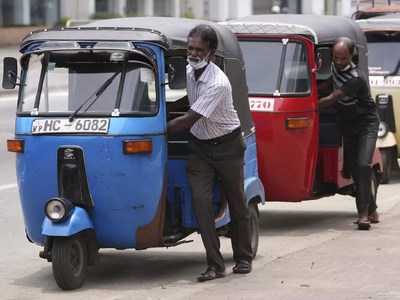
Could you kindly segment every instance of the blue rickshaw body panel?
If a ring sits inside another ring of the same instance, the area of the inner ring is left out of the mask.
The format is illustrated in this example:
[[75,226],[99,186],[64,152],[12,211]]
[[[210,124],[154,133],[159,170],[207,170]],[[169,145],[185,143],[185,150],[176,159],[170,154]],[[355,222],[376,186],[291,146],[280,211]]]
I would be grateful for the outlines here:
[[[197,228],[198,226],[193,209],[192,200],[189,183],[185,173],[186,159],[168,159],[168,199],[173,207],[174,190],[178,188],[180,189],[182,202],[182,225],[186,228]],[[263,186],[258,177],[258,175],[256,141],[256,135],[252,134],[244,139],[246,146],[245,156],[244,177],[245,178],[244,185],[245,193],[247,198],[247,202],[258,196],[263,205],[265,202],[265,195]],[[214,198],[214,211],[218,213],[220,195],[221,191],[219,183],[216,183],[213,190]],[[225,225],[230,222],[230,217],[229,206],[223,218],[216,223],[217,228]]]
[[[51,197],[58,196],[57,173],[57,150],[60,146],[73,145],[81,147],[84,153],[89,188],[95,207],[87,210],[96,232],[96,242],[99,247],[132,248],[136,246],[136,231],[138,227],[146,225],[151,222],[156,214],[159,202],[163,191],[166,159],[166,144],[165,135],[148,135],[122,136],[104,135],[100,136],[80,135],[71,136],[67,135],[29,135],[19,134],[23,128],[30,128],[28,118],[17,118],[17,138],[25,139],[25,152],[17,155],[17,174],[21,203],[28,235],[35,243],[43,244],[44,238],[41,232],[41,228],[44,218],[44,205]],[[144,139],[152,139],[153,149],[152,153],[130,154],[123,154],[123,140]],[[130,119],[112,119],[109,127],[122,126],[138,129],[142,127],[140,118]],[[153,128],[153,130],[161,130],[161,128]]]

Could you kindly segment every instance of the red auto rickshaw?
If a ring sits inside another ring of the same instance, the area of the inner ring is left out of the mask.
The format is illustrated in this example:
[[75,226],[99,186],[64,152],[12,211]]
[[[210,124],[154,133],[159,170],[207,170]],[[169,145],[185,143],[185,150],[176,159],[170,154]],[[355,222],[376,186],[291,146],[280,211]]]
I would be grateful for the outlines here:
[[[318,110],[318,96],[317,86],[325,80],[331,77],[331,56],[332,46],[337,37],[347,36],[356,44],[358,53],[354,58],[354,62],[359,64],[368,76],[367,49],[366,40],[362,30],[353,20],[335,16],[283,15],[255,15],[222,23],[235,33],[242,49],[246,65],[246,73],[250,106],[256,130],[257,142],[259,176],[265,188],[265,201],[277,201],[296,202],[329,196],[337,193],[355,196],[355,187],[344,161],[342,138],[338,123],[338,111],[333,104],[329,109]],[[371,187],[375,198],[381,178],[382,162],[379,150],[375,149],[373,160],[373,171]]]

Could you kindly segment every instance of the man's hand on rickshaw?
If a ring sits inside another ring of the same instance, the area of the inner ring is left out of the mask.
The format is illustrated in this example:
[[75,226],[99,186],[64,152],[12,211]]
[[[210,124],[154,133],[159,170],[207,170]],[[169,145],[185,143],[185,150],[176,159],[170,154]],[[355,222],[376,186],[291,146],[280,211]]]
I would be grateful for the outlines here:
[[319,109],[325,108],[335,103],[341,99],[347,96],[344,92],[338,89],[337,89],[328,96],[321,99],[320,98],[318,102],[319,104]]

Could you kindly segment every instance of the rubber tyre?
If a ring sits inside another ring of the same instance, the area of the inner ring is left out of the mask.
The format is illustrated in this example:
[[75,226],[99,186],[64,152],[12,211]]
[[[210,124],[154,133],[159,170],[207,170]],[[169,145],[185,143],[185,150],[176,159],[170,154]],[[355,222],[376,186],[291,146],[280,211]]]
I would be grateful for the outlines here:
[[374,170],[372,170],[371,179],[371,190],[373,197],[375,203],[377,203],[377,192],[379,184],[377,180],[376,174]]
[[258,209],[257,205],[254,204],[250,204],[249,207],[250,220],[251,236],[251,242],[253,253],[253,258],[255,258],[257,254],[259,241],[259,222]]
[[380,149],[382,160],[383,169],[382,174],[382,178],[381,182],[382,184],[386,184],[389,183],[391,177],[392,165],[392,153],[391,148],[382,148]]
[[86,279],[87,269],[87,248],[85,240],[82,235],[77,234],[69,237],[55,237],[52,249],[52,263],[53,275],[58,286],[64,290],[74,290],[80,288]]

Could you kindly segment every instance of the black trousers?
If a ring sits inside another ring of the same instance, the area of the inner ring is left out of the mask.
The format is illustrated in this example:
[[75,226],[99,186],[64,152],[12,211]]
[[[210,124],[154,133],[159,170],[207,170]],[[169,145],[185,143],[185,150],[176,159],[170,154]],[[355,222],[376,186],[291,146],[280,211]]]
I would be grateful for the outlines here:
[[371,178],[372,170],[371,168],[373,155],[376,143],[379,123],[376,124],[372,124],[368,127],[360,131],[355,135],[343,135],[344,145],[344,150],[346,163],[348,166],[356,187],[356,200],[357,210],[368,209],[369,214],[373,213],[378,208],[373,197],[371,187]]
[[208,266],[213,266],[219,271],[225,271],[224,261],[220,252],[220,242],[215,225],[215,217],[213,211],[213,188],[216,178],[220,178],[221,187],[224,191],[228,202],[231,219],[231,240],[233,251],[233,256],[235,261],[244,260],[251,262],[253,257],[251,243],[250,218],[244,188],[244,152],[246,147],[242,136],[239,129],[231,133],[218,139],[205,141],[197,139],[193,135],[189,142],[189,146],[191,153],[187,161],[186,170],[191,190],[195,215],[198,223],[201,235],[206,252]]

